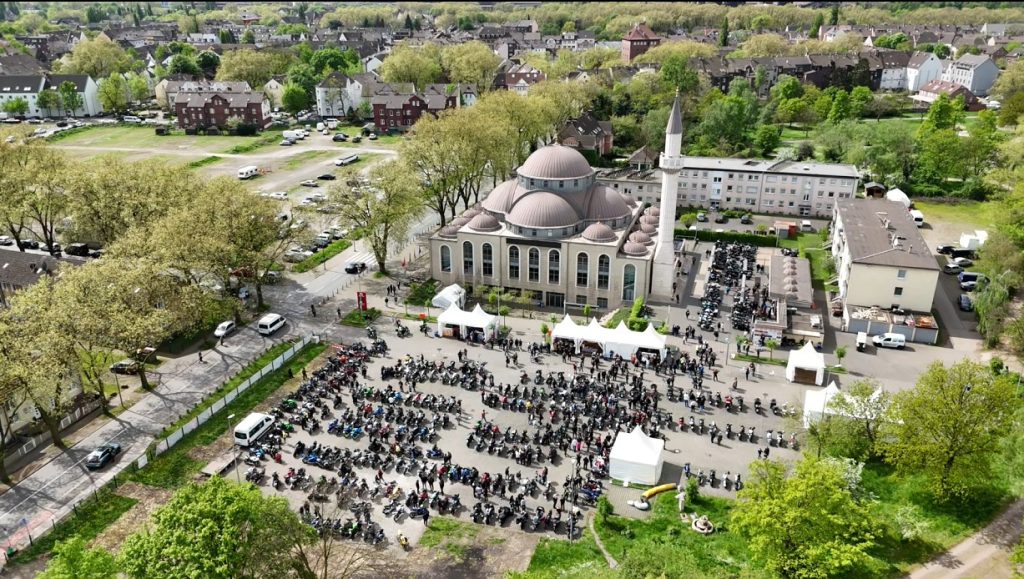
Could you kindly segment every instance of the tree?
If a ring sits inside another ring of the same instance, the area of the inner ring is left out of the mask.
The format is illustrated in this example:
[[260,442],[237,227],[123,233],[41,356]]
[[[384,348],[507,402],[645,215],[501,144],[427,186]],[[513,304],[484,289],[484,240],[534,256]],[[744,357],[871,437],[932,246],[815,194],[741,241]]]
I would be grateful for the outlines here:
[[953,129],[962,118],[963,108],[961,99],[950,100],[948,95],[943,93],[930,105],[924,120],[918,130],[918,135],[920,136],[932,130]]
[[870,105],[874,100],[874,96],[869,87],[863,86],[857,86],[850,92],[850,110],[851,118],[863,118],[870,110]]
[[48,562],[45,570],[37,575],[37,579],[115,579],[118,575],[115,557],[102,548],[87,548],[87,543],[85,539],[79,536],[74,536],[68,539],[57,542],[53,548],[51,558]]
[[972,489],[988,483],[1000,437],[1010,428],[1014,413],[1020,405],[1013,381],[1006,375],[994,376],[987,367],[966,359],[947,368],[936,361],[920,376],[914,389],[898,393],[882,426],[880,441],[885,458],[903,472],[925,473],[931,481],[934,494],[941,500],[964,495]]
[[722,19],[719,31],[718,44],[722,47],[727,47],[729,44],[729,26],[728,17]]
[[75,115],[78,110],[82,108],[83,104],[83,99],[75,83],[71,81],[63,81],[58,87],[58,91],[60,95],[62,104],[66,114],[71,115]]
[[255,37],[254,33],[252,29],[247,28],[243,33],[241,41],[241,44],[255,44]]
[[220,56],[212,51],[208,50],[200,53],[196,56],[196,63],[204,75],[208,78],[215,78],[217,72],[220,64]]
[[838,90],[834,95],[831,108],[828,114],[828,121],[834,125],[850,118],[852,113],[852,107],[849,93],[843,90]]
[[3,111],[18,117],[25,115],[30,107],[27,100],[19,97],[5,102],[3,104]]
[[340,213],[364,233],[376,260],[380,272],[387,273],[386,263],[391,245],[397,239],[404,239],[414,219],[420,215],[423,205],[420,188],[414,177],[414,173],[395,160],[379,164],[373,169],[370,176],[373,189],[359,192],[350,192],[343,196]]
[[357,72],[360,65],[360,60],[358,54],[351,49],[341,50],[333,47],[315,51],[310,56],[309,63],[313,68],[316,75],[323,75],[327,70],[346,72],[346,73]]
[[308,96],[305,90],[297,84],[290,82],[283,89],[281,100],[281,105],[284,110],[294,115],[307,108],[309,104]]
[[390,54],[381,66],[380,75],[388,83],[411,83],[419,90],[428,84],[438,81],[442,74],[442,68],[440,62],[440,50],[438,46],[431,43],[421,46],[414,46],[404,41],[396,45]]
[[839,21],[840,13],[840,4],[837,2],[832,5],[830,12],[829,25],[834,26],[838,25]]
[[168,66],[168,74],[177,74],[200,75],[200,69],[194,58],[188,55],[179,53],[173,56]]
[[129,71],[131,67],[131,59],[125,50],[115,43],[102,36],[89,40],[89,39],[78,42],[67,59],[67,63],[61,67],[60,72],[64,74],[86,74],[95,79],[104,78],[115,72],[120,73]]
[[847,352],[847,348],[844,346],[837,346],[834,352],[838,362],[837,365],[840,366],[842,365],[842,359],[846,356]]
[[666,86],[684,93],[689,93],[699,88],[699,77],[697,73],[689,64],[687,60],[680,55],[676,54],[672,54],[665,59],[660,70],[661,79]]
[[129,577],[140,579],[157,578],[207,577],[212,579],[242,577],[289,577],[297,565],[303,565],[294,549],[300,546],[310,546],[315,540],[315,531],[301,521],[284,498],[265,496],[256,486],[233,484],[218,476],[202,484],[191,484],[176,492],[168,504],[153,512],[151,527],[126,538],[118,558],[122,568]]
[[815,12],[814,20],[809,31],[809,38],[818,38],[820,35],[820,28],[824,23],[824,16],[822,12]]
[[223,44],[237,44],[237,39],[232,31],[228,29],[221,29],[218,34],[220,43]]
[[828,406],[835,424],[834,439],[830,445],[835,455],[852,458],[856,460],[866,460],[878,454],[878,432],[891,407],[892,394],[882,389],[880,384],[872,380],[865,379],[856,381],[829,401]]
[[1002,106],[999,112],[999,124],[1002,126],[1014,126],[1020,124],[1020,118],[1024,113],[1024,90],[1013,94],[1002,102]]
[[780,102],[791,99],[798,99],[804,95],[804,88],[798,79],[792,76],[783,74],[778,76],[775,83],[770,90],[770,96],[772,100],[780,101]]
[[253,90],[259,90],[274,76],[284,74],[295,59],[288,53],[265,49],[259,50],[245,49],[224,52],[222,56],[216,79],[225,80],[246,81]]
[[501,61],[489,46],[479,40],[446,46],[441,52],[441,63],[443,68],[447,73],[448,79],[453,82],[473,84],[481,91],[489,88],[499,65]]
[[129,101],[129,90],[128,83],[121,74],[115,73],[100,82],[97,92],[98,99],[104,110],[114,112],[119,112],[127,110]]
[[730,56],[737,57],[741,56],[746,58],[761,57],[773,57],[788,54],[790,50],[790,45],[788,41],[780,35],[772,33],[753,35],[739,45],[739,49]]
[[773,350],[779,347],[779,342],[773,339],[769,339],[764,342],[765,347],[769,349],[770,359],[773,359]]
[[740,491],[731,519],[735,529],[749,541],[748,545],[754,557],[772,572],[785,577],[820,578],[836,576],[855,571],[870,560],[869,550],[874,546],[875,527],[870,510],[856,501],[849,488],[843,469],[835,463],[810,457],[798,462],[792,475],[787,476],[783,463],[763,460],[753,462],[746,486]]
[[37,105],[40,109],[46,111],[47,115],[52,115],[53,111],[61,109],[63,105],[59,92],[51,88],[43,89],[37,98]]
[[149,99],[151,93],[149,85],[145,77],[139,74],[133,73],[128,80],[128,89],[133,103],[141,103]]
[[757,151],[757,154],[762,157],[769,157],[779,145],[781,141],[780,130],[776,127],[768,124],[764,124],[759,126],[755,132],[753,139],[753,144]]

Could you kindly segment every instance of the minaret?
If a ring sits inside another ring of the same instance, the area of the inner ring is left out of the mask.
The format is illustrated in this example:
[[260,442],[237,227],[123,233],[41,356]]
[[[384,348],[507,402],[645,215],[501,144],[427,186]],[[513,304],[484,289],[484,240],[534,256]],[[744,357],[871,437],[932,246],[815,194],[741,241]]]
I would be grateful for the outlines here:
[[673,283],[677,281],[681,292],[683,279],[676,277],[676,257],[674,245],[674,232],[676,220],[676,204],[678,192],[679,174],[685,161],[681,155],[682,127],[680,105],[680,96],[677,92],[667,125],[664,151],[660,156],[659,164],[662,175],[659,230],[653,269],[651,300],[661,302],[676,302]]

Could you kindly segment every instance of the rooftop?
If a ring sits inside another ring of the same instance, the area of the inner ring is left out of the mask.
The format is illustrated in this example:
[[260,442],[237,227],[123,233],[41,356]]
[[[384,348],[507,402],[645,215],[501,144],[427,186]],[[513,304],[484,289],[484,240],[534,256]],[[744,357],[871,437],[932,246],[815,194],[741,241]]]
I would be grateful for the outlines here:
[[906,208],[900,203],[882,199],[855,199],[838,201],[836,208],[841,224],[841,234],[845,237],[852,263],[897,267],[938,270],[939,266]]

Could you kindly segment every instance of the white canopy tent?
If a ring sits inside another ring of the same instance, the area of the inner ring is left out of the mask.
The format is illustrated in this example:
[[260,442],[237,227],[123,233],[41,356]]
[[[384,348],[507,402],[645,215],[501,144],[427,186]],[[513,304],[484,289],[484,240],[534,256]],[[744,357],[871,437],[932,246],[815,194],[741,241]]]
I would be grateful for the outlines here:
[[552,329],[552,338],[569,340],[573,342],[577,352],[584,341],[600,344],[605,356],[610,357],[618,355],[628,359],[640,349],[647,349],[655,351],[664,357],[666,348],[667,336],[658,333],[652,324],[643,332],[638,332],[628,329],[624,322],[620,322],[619,326],[613,329],[605,328],[593,317],[587,326],[577,325],[569,316],[567,316]]
[[449,335],[444,331],[450,327],[458,328],[458,337],[464,337],[474,330],[481,330],[485,337],[493,336],[496,330],[497,317],[486,313],[478,303],[470,313],[461,309],[453,302],[437,319],[437,330],[439,335]]
[[648,437],[643,431],[640,426],[636,426],[631,432],[618,434],[611,450],[609,464],[609,475],[614,479],[647,485],[656,485],[659,481],[663,464],[662,453],[665,444],[664,440]]
[[886,194],[886,198],[887,200],[899,202],[909,209],[912,203],[910,199],[905,192],[898,188],[890,189]]
[[466,292],[462,287],[457,284],[453,284],[444,288],[436,295],[432,299],[432,306],[446,309],[453,304],[462,307],[465,303]]
[[829,401],[839,393],[839,388],[833,380],[824,390],[808,390],[805,394],[805,398],[803,416],[804,427],[806,428],[820,420],[827,414],[832,414],[827,409]]
[[801,349],[792,351],[790,354],[786,370],[786,378],[791,382],[811,383],[819,385],[823,385],[825,365],[824,355],[816,350],[811,342],[807,342]]

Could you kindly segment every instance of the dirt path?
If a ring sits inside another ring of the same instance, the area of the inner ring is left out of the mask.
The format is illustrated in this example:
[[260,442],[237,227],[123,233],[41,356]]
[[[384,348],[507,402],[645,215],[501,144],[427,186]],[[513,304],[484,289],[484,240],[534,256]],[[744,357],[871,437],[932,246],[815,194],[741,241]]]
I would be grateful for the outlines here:
[[167,503],[173,493],[169,490],[131,482],[118,486],[116,493],[122,496],[134,498],[140,501],[126,512],[96,537],[91,543],[90,547],[99,547],[116,554],[125,538],[134,533],[147,521],[154,510]]
[[619,564],[608,552],[602,542],[594,527],[594,518],[591,517],[588,524],[588,527],[598,547],[602,553],[608,564],[611,569],[616,569]]
[[1019,500],[1011,505],[985,528],[909,574],[910,579],[944,579],[960,577],[983,577],[987,579],[1009,579],[1013,574],[1008,558],[1013,547],[1020,540],[1024,513],[1024,500]]

